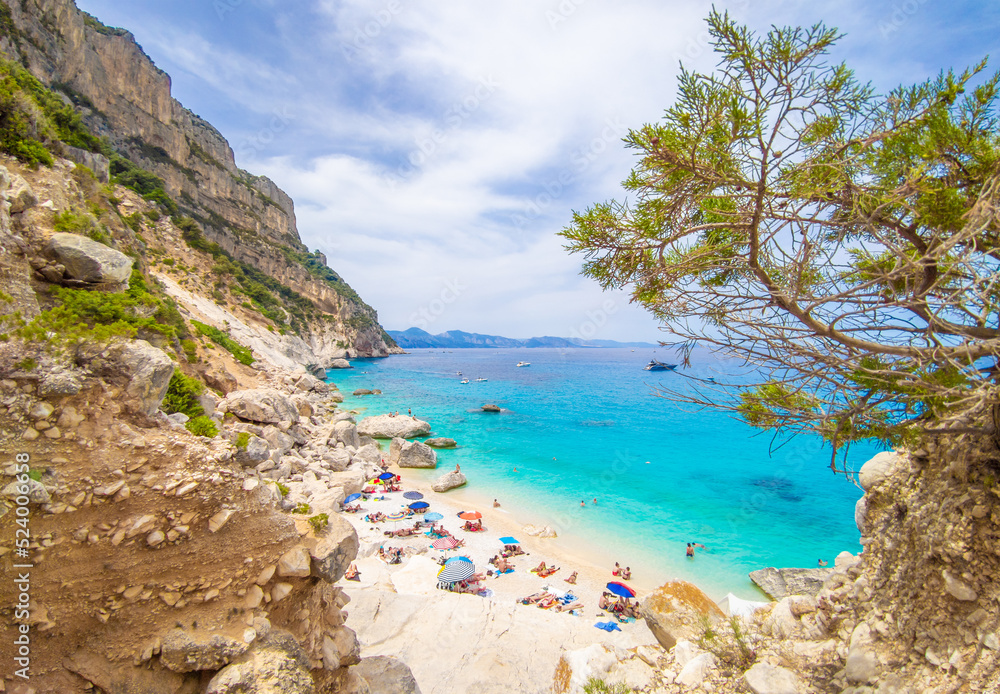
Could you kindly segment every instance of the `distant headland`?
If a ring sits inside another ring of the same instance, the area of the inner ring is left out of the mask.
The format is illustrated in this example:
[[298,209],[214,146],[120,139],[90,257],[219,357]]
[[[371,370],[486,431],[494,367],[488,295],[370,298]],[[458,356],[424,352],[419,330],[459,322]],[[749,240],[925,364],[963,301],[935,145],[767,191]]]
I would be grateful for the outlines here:
[[579,338],[568,338],[547,336],[518,339],[453,330],[433,335],[419,328],[413,327],[403,331],[386,331],[402,349],[425,348],[510,348],[523,347],[534,348],[538,347],[559,348],[608,348],[639,347],[656,348],[659,344],[646,342],[620,342],[609,340],[587,340]]

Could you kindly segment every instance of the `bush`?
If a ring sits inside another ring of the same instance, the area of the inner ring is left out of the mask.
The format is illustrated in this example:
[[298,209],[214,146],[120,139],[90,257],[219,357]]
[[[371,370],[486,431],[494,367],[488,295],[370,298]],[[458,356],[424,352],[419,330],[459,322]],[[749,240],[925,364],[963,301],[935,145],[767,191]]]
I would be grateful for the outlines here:
[[285,485],[280,482],[276,485],[281,496],[283,499],[289,492],[289,488]]
[[750,668],[756,660],[757,656],[754,645],[760,638],[759,633],[736,616],[731,617],[727,624],[718,629],[713,627],[707,617],[702,616],[700,622],[702,634],[698,642],[701,647],[715,655],[721,664],[738,670],[742,672]]
[[293,514],[307,515],[307,514],[311,513],[311,507],[308,503],[304,502],[300,502],[292,511]]
[[632,690],[625,685],[620,683],[619,684],[609,685],[599,678],[591,677],[584,686],[583,690],[585,694],[631,694]]
[[192,319],[192,323],[199,332],[230,352],[236,360],[245,365],[250,365],[255,361],[250,349],[245,347],[234,340],[217,328],[205,324]]
[[195,341],[190,339],[183,339],[180,343],[187,360],[190,363],[194,363],[198,361],[197,350],[197,345]]
[[191,419],[185,423],[185,427],[193,434],[199,436],[203,436],[213,438],[218,434],[218,429],[214,421],[205,415],[201,415]]
[[328,526],[328,514],[322,513],[315,516],[310,517],[308,521],[316,534],[320,533],[324,527]]
[[175,369],[174,373],[169,383],[167,393],[160,408],[169,414],[180,412],[192,418],[203,418],[205,413],[197,398],[205,391],[205,386],[199,381],[182,373],[179,369]]
[[249,441],[250,435],[248,432],[241,432],[237,434],[236,443],[237,450],[244,451],[247,449]]
[[66,210],[61,213],[56,214],[53,221],[54,227],[54,231],[68,233],[78,233],[88,231],[94,224],[93,220],[89,217],[85,215],[76,213],[70,210]]

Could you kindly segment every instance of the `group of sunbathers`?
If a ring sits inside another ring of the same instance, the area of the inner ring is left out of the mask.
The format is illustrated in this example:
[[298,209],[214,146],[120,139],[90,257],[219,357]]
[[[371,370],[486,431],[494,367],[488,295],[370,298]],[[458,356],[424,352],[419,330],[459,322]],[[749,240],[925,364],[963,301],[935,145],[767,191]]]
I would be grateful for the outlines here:
[[386,549],[380,546],[379,551],[379,557],[390,564],[401,564],[404,552],[403,548],[392,548]]
[[513,571],[515,567],[509,562],[508,562],[506,557],[503,557],[496,555],[488,561],[489,563],[495,566],[498,574],[502,574],[508,572],[508,570]]
[[471,521],[467,521],[462,527],[463,530],[470,532],[479,532],[487,530],[485,529],[482,524],[481,518],[474,523]]
[[502,557],[507,558],[511,557],[525,554],[524,550],[518,545],[505,545],[504,550],[501,554]]
[[386,515],[381,512],[369,513],[365,518],[365,522],[374,523],[378,523],[386,520]]
[[633,603],[628,598],[620,597],[616,600],[612,593],[605,591],[599,601],[599,608],[610,612],[616,616],[620,621],[624,621],[630,618],[640,618],[641,614],[638,605]]
[[343,510],[348,513],[359,513],[362,509],[359,503],[352,506],[345,506]]
[[531,570],[531,572],[536,573],[540,577],[547,577],[551,575],[560,570],[560,567],[547,567],[543,560],[538,566]]
[[612,572],[612,575],[617,576],[625,580],[629,580],[631,577],[631,572],[630,567],[621,568],[618,562],[615,563],[615,568]]
[[568,593],[561,597],[547,591],[543,591],[519,600],[520,604],[527,605],[533,604],[542,609],[554,608],[558,612],[570,611],[578,609],[583,609],[584,605],[572,594]]

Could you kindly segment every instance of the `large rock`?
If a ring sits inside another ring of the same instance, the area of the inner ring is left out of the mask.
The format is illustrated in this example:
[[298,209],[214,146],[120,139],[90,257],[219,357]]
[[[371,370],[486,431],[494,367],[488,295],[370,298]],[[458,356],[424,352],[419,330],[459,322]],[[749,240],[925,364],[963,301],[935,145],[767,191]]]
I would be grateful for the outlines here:
[[58,367],[43,374],[39,383],[38,390],[40,397],[58,397],[75,395],[79,393],[82,388],[82,384],[80,376],[76,371]]
[[834,572],[834,568],[819,568],[813,569],[791,568],[777,569],[773,567],[762,569],[750,572],[749,577],[756,584],[769,596],[776,601],[790,595],[816,595],[820,590],[825,579]]
[[747,685],[754,694],[799,694],[806,690],[797,676],[791,671],[781,667],[762,662],[757,663],[743,675]]
[[116,250],[81,235],[66,233],[54,233],[50,239],[46,249],[47,253],[65,267],[65,275],[73,279],[94,284],[121,284],[127,282],[131,274],[133,262],[131,258]]
[[160,660],[163,665],[172,671],[181,673],[205,670],[216,670],[244,653],[248,648],[248,643],[224,634],[200,632],[191,633],[179,628],[174,628],[162,640]]
[[232,392],[225,398],[224,405],[227,411],[242,419],[262,423],[276,424],[283,421],[298,422],[299,418],[298,410],[290,399],[278,391],[273,389],[261,388]]
[[414,441],[408,441],[401,448],[399,458],[397,463],[400,468],[436,468],[437,464],[436,453],[432,448],[420,442]]
[[670,650],[681,638],[696,642],[702,635],[702,624],[706,617],[711,624],[726,618],[721,609],[698,588],[687,581],[675,580],[665,584],[648,595],[641,603],[643,615],[650,630],[664,648]]
[[251,467],[270,459],[270,450],[266,440],[253,434],[250,434],[246,448],[241,450],[239,448],[235,456],[236,461],[245,466]]
[[468,482],[466,476],[460,472],[450,471],[433,482],[432,486],[432,490],[436,492],[444,492],[464,485]]
[[457,447],[457,442],[453,439],[445,437],[439,437],[437,438],[430,438],[425,440],[424,443],[429,446],[436,448],[453,448]]
[[347,446],[359,447],[359,439],[357,426],[352,422],[348,420],[335,422],[331,438],[334,443],[340,442]]
[[358,433],[376,438],[390,438],[399,437],[404,439],[430,434],[430,423],[407,416],[378,415],[364,418],[358,425]]
[[5,196],[10,204],[9,212],[11,215],[20,213],[37,205],[38,199],[28,182],[20,175],[14,174],[10,180],[10,186]]
[[406,442],[402,437],[396,437],[391,440],[389,448],[389,457],[388,459],[390,464],[398,464],[399,456],[403,446]]
[[27,496],[31,503],[40,504],[46,504],[51,503],[51,498],[49,493],[41,482],[29,478],[26,482],[15,481],[6,486],[2,493],[3,497],[13,501],[19,496]]
[[886,479],[902,466],[903,460],[899,454],[889,451],[877,454],[863,465],[859,473],[859,482],[864,490],[868,491]]
[[220,670],[209,682],[204,694],[314,694],[315,690],[309,659],[295,638],[289,633],[272,628],[266,636],[255,642],[254,647],[242,657]]
[[344,369],[353,368],[349,362],[346,359],[340,358],[331,361],[327,368],[332,369]]
[[338,581],[343,575],[357,556],[359,545],[358,535],[351,523],[344,519],[338,514],[329,515],[328,524],[322,534],[308,550],[312,561],[311,574],[331,583]]
[[372,693],[385,694],[421,694],[421,691],[409,667],[403,662],[391,656],[374,656],[361,659],[361,663],[351,668],[367,682]]
[[134,665],[131,661],[113,663],[102,655],[82,648],[62,661],[62,665],[68,670],[76,673],[105,692],[120,692],[125,693],[140,692],[144,694],[174,694],[191,691],[192,679],[197,682],[196,676],[188,676],[167,670],[153,661],[141,666]]
[[844,673],[849,681],[857,683],[866,683],[878,676],[878,661],[870,628],[866,623],[862,622],[856,626],[851,635]]
[[277,575],[284,577],[305,577],[310,575],[311,569],[311,557],[309,552],[304,546],[296,546],[285,553],[280,557],[277,563]]
[[174,369],[174,363],[165,352],[142,340],[135,340],[117,344],[108,349],[108,355],[120,368],[114,369],[130,378],[125,393],[138,401],[140,410],[149,417],[157,412],[167,391]]

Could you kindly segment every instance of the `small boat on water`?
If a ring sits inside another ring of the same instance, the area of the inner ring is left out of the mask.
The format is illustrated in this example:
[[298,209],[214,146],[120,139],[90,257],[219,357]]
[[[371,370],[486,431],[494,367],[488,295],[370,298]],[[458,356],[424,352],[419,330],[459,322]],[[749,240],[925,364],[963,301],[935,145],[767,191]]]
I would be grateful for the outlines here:
[[660,371],[667,370],[672,371],[676,369],[678,365],[676,364],[668,364],[660,362],[652,358],[649,363],[643,368],[648,371]]
[[470,380],[468,379],[463,379],[463,380],[459,382],[462,384],[466,384],[470,383]]
[[488,379],[481,377],[479,377],[475,380],[478,382],[484,382],[488,381]]
[[525,367],[530,366],[530,362],[520,361],[519,361],[516,366],[519,367]]

